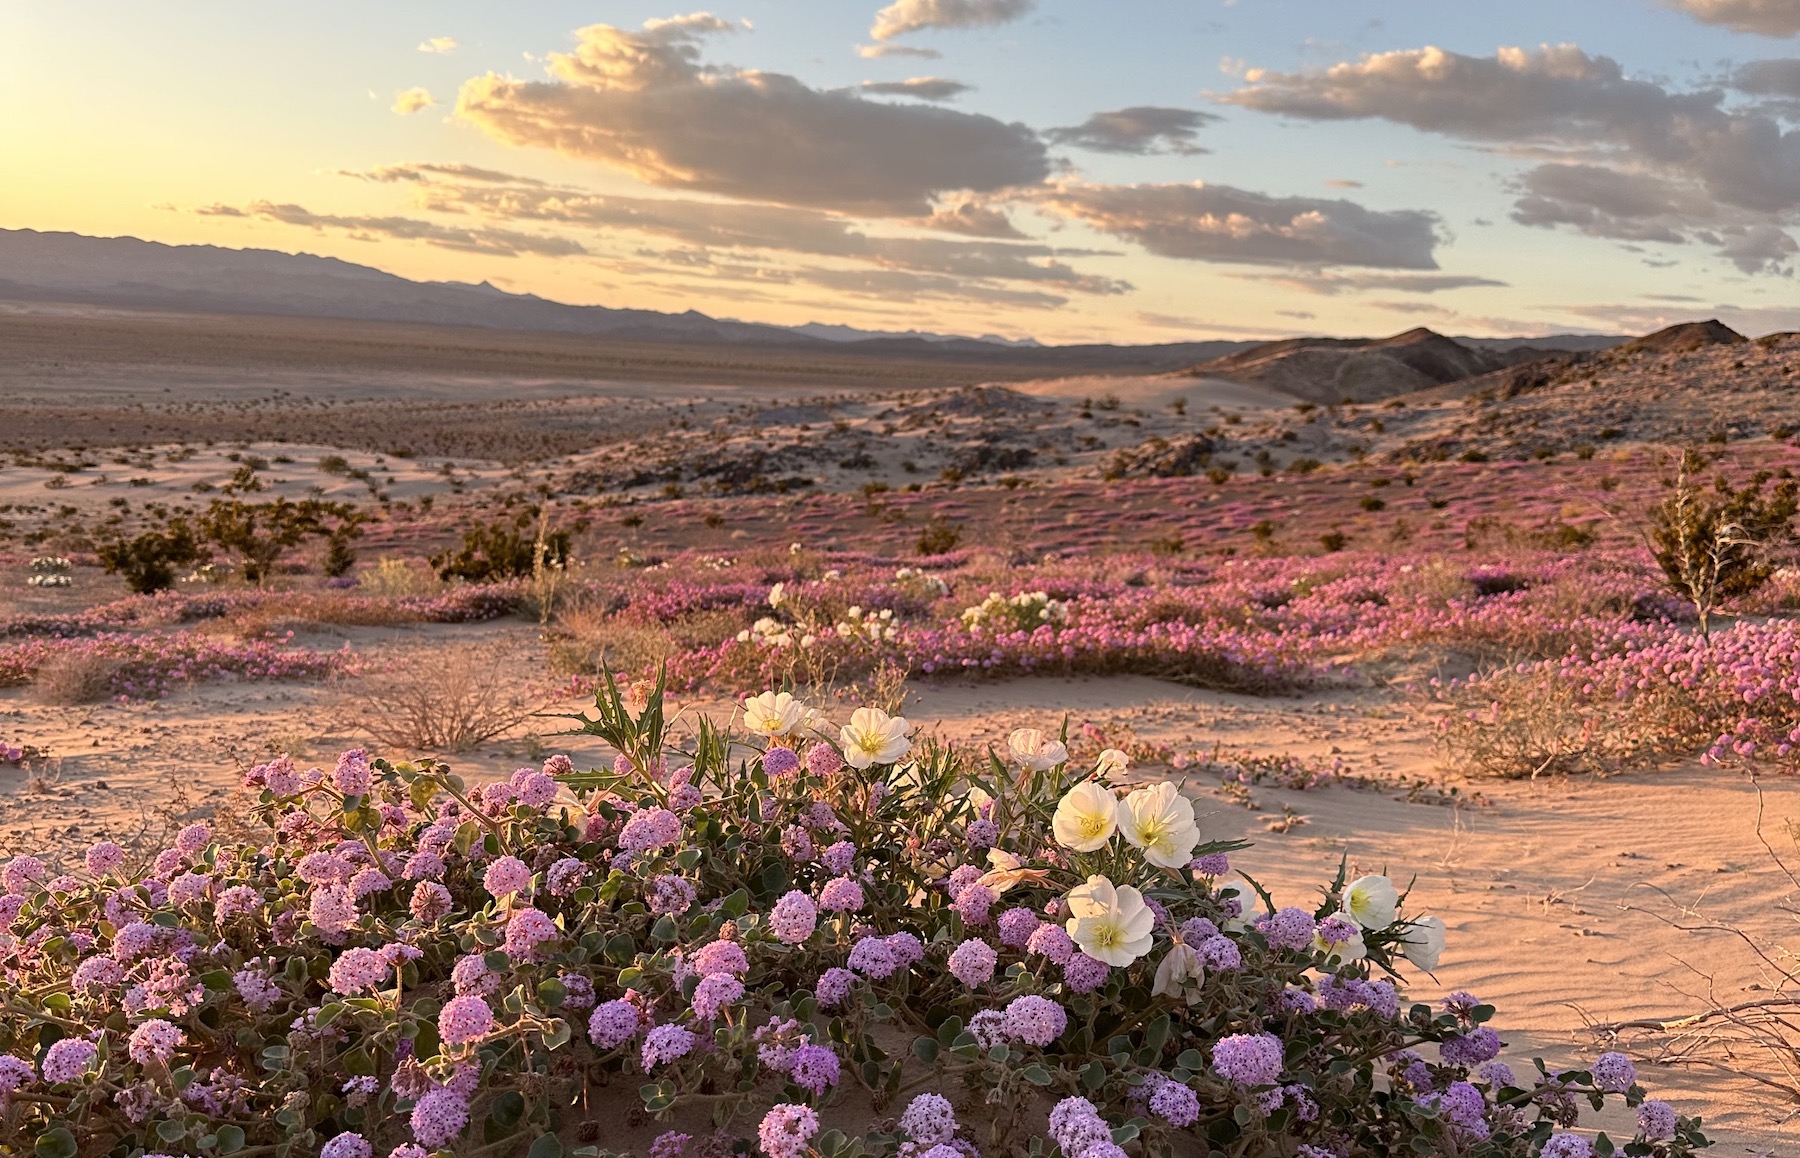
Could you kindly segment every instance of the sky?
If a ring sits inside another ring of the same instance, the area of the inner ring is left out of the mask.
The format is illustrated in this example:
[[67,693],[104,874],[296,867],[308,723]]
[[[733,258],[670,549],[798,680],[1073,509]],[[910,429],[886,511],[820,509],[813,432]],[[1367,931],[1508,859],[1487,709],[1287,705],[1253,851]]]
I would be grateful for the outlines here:
[[324,254],[423,280],[482,282],[575,303],[702,313],[765,322],[1114,342],[1394,332],[1416,326],[1481,336],[1581,331],[1634,332],[1713,315],[1752,335],[1800,326],[1800,0],[862,0],[712,0],[705,11],[645,2],[395,0],[268,5],[225,0],[7,0],[0,8],[0,226]]

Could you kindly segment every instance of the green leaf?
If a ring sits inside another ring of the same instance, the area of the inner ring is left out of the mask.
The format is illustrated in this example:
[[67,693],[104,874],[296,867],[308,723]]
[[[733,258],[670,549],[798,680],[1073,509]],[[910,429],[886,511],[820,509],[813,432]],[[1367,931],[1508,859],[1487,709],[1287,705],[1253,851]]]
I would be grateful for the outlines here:
[[751,901],[751,896],[747,890],[740,887],[721,902],[720,910],[730,919],[740,918],[748,912]]
[[939,1054],[939,1044],[935,1039],[925,1036],[920,1036],[914,1039],[912,1049],[914,1054],[922,1063],[929,1064],[934,1062]]
[[1042,1063],[1033,1063],[1022,1070],[1020,1076],[1027,1082],[1038,1087],[1047,1087],[1053,1082],[1053,1076]]
[[1104,1085],[1107,1079],[1107,1072],[1104,1063],[1096,1060],[1085,1067],[1081,1075],[1081,1080],[1084,1087],[1090,1091],[1097,1091]]
[[526,1107],[523,1097],[516,1091],[509,1090],[501,1094],[494,1102],[489,1118],[503,1128],[510,1128],[518,1123],[524,1114]]
[[212,991],[222,991],[232,989],[233,979],[231,972],[223,969],[216,969],[203,974],[200,979],[205,988]]
[[552,1133],[546,1133],[537,1138],[532,1144],[527,1153],[527,1158],[562,1158],[563,1148],[559,1139]]
[[502,974],[509,971],[512,963],[508,954],[502,950],[487,951],[483,956],[483,964],[489,972]]
[[552,1008],[560,1006],[567,995],[566,988],[560,980],[554,979],[546,979],[539,982],[536,989],[538,1000],[547,1006]]
[[679,929],[673,918],[667,914],[663,914],[651,929],[649,936],[652,941],[661,944],[668,944],[677,941],[679,937]]
[[165,1142],[173,1143],[181,1140],[186,1137],[187,1131],[186,1125],[178,1120],[165,1119],[157,1124],[156,1131],[157,1136]]
[[325,1028],[334,1022],[345,1010],[344,1004],[340,1002],[332,1002],[320,1008],[314,1020],[314,1024],[319,1028]]
[[243,1148],[245,1141],[245,1134],[241,1127],[227,1124],[219,1127],[216,1132],[216,1147],[221,1154],[231,1154]]
[[37,1158],[74,1158],[78,1151],[78,1145],[74,1136],[70,1130],[62,1126],[55,1126],[38,1136],[34,1147]]
[[566,1044],[572,1039],[572,1030],[570,1025],[566,1020],[558,1019],[553,1023],[553,1027],[543,1038],[545,1046],[550,1050],[554,1051]]

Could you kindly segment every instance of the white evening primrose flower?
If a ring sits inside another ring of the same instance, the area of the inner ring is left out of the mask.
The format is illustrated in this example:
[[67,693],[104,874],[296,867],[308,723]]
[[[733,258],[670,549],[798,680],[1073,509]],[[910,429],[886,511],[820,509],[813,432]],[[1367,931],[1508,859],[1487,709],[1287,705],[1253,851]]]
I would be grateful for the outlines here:
[[744,723],[748,730],[769,738],[786,736],[804,726],[812,714],[803,702],[786,692],[766,692],[759,695],[750,697],[743,701]]
[[1118,825],[1118,801],[1110,790],[1092,781],[1084,781],[1068,791],[1059,801],[1053,816],[1052,828],[1054,837],[1063,847],[1079,852],[1091,852],[1103,847],[1111,838]]
[[1128,886],[1116,887],[1104,876],[1090,876],[1086,883],[1068,893],[1067,902],[1072,915],[1066,922],[1066,931],[1084,953],[1111,966],[1125,967],[1148,953],[1151,947],[1155,917],[1136,888]]
[[1063,742],[1048,738],[1040,729],[1022,728],[1012,732],[1008,739],[1009,747],[1015,759],[1023,766],[1038,771],[1046,771],[1068,760],[1068,752]]
[[1343,910],[1362,928],[1373,931],[1384,929],[1394,921],[1399,901],[1398,892],[1390,879],[1381,875],[1368,875],[1351,882],[1345,889],[1340,900]]
[[1344,939],[1336,941],[1326,941],[1325,930],[1330,920],[1321,923],[1321,931],[1314,934],[1313,949],[1324,956],[1328,966],[1339,966],[1356,962],[1366,956],[1366,944],[1360,931],[1348,930]]
[[1166,781],[1131,792],[1118,808],[1119,829],[1127,841],[1143,851],[1146,861],[1155,866],[1166,868],[1181,868],[1189,863],[1199,839],[1192,803],[1180,795],[1172,783]]
[[1114,748],[1108,748],[1101,753],[1098,759],[1096,770],[1097,775],[1104,778],[1126,771],[1130,764],[1130,758],[1124,751]]
[[891,764],[901,759],[911,748],[906,734],[910,725],[904,717],[891,717],[881,709],[865,707],[854,710],[849,724],[841,728],[840,739],[846,763],[860,770],[876,764]]
[[776,582],[770,589],[767,601],[770,608],[779,608],[786,600],[786,586],[784,582]]
[[1401,952],[1415,966],[1428,973],[1436,969],[1446,942],[1446,927],[1442,920],[1434,916],[1425,916],[1409,922],[1402,931]]
[[966,802],[973,811],[979,813],[993,803],[993,796],[978,785],[971,784],[968,788],[966,794]]

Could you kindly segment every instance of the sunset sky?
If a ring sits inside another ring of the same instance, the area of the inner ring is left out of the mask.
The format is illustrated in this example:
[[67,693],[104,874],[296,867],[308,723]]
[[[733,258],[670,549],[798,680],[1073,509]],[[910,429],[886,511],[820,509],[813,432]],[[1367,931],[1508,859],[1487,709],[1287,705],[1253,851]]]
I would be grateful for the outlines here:
[[715,0],[705,13],[640,2],[246,4],[221,0],[9,0],[0,10],[0,226],[329,254],[415,278],[492,283],[561,300],[769,321],[1126,342],[1302,333],[1379,334],[1419,325],[1475,335],[1642,330],[1715,314],[1748,333],[1800,328],[1800,0],[1106,0]]

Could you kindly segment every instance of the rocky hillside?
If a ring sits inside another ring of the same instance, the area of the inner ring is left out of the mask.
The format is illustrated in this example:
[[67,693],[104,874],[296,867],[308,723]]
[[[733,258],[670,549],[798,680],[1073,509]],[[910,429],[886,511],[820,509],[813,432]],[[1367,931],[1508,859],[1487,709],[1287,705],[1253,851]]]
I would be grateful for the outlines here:
[[1767,436],[1790,438],[1800,427],[1800,333],[1773,334],[1751,341],[1715,320],[1678,325],[1604,351],[1555,355],[1393,400],[1379,416],[1362,418],[1377,454],[1400,459],[1427,459],[1473,455],[1516,459],[1618,443],[1728,442]]
[[1381,339],[1300,338],[1267,343],[1192,366],[1181,373],[1191,377],[1224,379],[1276,389],[1299,399],[1328,405],[1377,401],[1487,374],[1524,363],[1540,361],[1555,351],[1539,347],[1483,348],[1460,342],[1422,327]]

